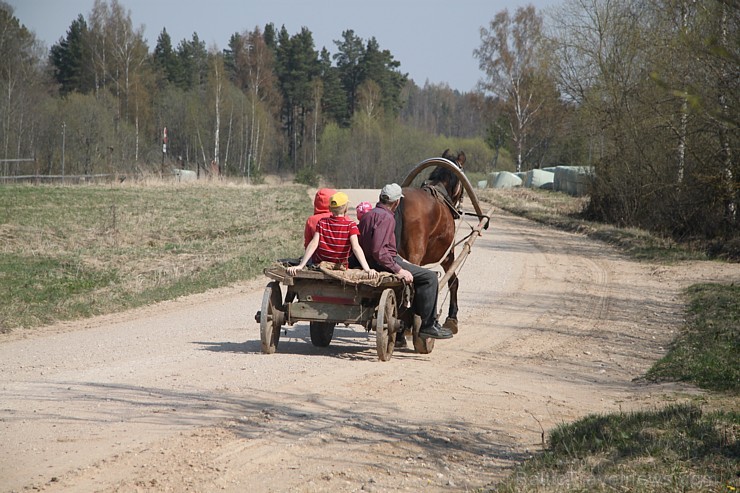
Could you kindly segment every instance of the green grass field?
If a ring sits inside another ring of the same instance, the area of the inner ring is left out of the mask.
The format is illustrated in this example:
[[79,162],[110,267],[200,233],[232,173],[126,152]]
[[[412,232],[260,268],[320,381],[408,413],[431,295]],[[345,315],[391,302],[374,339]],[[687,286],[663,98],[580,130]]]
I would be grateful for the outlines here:
[[290,254],[297,256],[301,254],[303,223],[314,208],[304,186],[256,187],[200,183],[196,185],[177,184],[112,186],[3,186],[0,193],[0,331],[9,331],[125,309],[198,292],[255,277],[274,259]]

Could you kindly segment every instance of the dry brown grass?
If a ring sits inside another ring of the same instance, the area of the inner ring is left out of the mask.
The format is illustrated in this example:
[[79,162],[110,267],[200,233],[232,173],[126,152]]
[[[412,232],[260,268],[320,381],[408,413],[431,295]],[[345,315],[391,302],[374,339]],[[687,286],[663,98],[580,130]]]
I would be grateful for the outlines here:
[[111,185],[73,186],[6,186],[0,196],[0,251],[4,255],[0,265],[0,286],[8,295],[0,298],[0,329],[7,330],[118,310],[224,285],[255,276],[275,258],[301,255],[303,221],[312,211],[312,202],[304,187],[283,184],[256,186],[225,182],[177,183],[148,180],[142,182]]

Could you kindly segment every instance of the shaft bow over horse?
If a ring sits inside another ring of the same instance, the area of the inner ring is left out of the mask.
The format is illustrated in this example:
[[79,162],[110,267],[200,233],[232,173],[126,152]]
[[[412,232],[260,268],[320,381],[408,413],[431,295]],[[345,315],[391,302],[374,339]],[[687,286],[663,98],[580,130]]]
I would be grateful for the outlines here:
[[[447,149],[441,157],[450,165],[435,167],[421,187],[404,187],[400,215],[401,219],[396,237],[401,239],[397,247],[400,256],[417,265],[440,264],[447,273],[455,259],[454,247],[456,226],[455,221],[460,215],[459,209],[463,196],[464,188],[458,176],[462,171],[466,158],[464,152],[459,152],[456,156]],[[443,325],[457,334],[458,328],[457,318],[458,308],[457,296],[458,284],[458,277],[453,273],[448,281],[450,299],[447,319]]]

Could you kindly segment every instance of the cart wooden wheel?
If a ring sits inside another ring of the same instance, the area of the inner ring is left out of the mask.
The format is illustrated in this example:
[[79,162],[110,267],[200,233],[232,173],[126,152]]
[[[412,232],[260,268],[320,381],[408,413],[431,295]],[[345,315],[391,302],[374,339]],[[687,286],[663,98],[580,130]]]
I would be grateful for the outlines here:
[[427,354],[431,353],[434,347],[434,339],[430,338],[423,338],[419,336],[419,332],[421,325],[421,319],[418,315],[414,315],[413,338],[413,344],[416,351],[421,354]]
[[281,327],[285,319],[284,311],[282,311],[282,295],[279,282],[273,281],[268,284],[264,292],[260,314],[260,323],[261,345],[262,352],[266,354],[271,354],[276,351],[279,341]]
[[395,344],[398,321],[398,308],[396,302],[396,297],[394,291],[390,288],[383,291],[378,304],[375,324],[377,352],[378,356],[381,361],[387,361],[391,359]]
[[312,321],[310,324],[310,335],[312,344],[317,347],[328,347],[332,339],[335,326],[335,323],[331,322],[324,322]]

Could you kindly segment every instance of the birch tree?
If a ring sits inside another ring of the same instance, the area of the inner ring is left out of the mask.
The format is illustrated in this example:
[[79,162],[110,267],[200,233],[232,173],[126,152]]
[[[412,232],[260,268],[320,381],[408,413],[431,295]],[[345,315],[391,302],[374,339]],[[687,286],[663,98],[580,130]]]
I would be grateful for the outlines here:
[[214,143],[212,164],[215,172],[220,176],[222,171],[220,157],[220,143],[222,94],[224,89],[224,82],[225,82],[223,57],[214,48],[211,53],[210,60],[210,73],[209,82],[212,104],[214,109],[213,138]]
[[500,12],[490,21],[489,26],[480,28],[481,46],[474,51],[474,55],[479,61],[479,67],[487,77],[481,81],[481,87],[507,103],[511,117],[511,135],[516,151],[516,170],[521,172],[526,155],[530,130],[545,102],[544,98],[537,93],[537,84],[540,77],[540,50],[543,44],[542,28],[543,20],[532,5],[517,8],[512,18],[507,9]]

